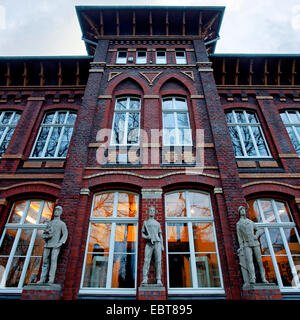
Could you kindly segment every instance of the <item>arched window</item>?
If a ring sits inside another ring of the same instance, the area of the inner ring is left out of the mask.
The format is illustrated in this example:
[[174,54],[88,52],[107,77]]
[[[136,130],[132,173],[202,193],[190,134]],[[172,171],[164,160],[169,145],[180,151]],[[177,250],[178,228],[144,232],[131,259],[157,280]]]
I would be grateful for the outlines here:
[[223,292],[223,286],[217,245],[213,214],[209,194],[202,192],[190,190],[185,190],[166,194],[165,199],[167,251],[168,281],[169,293],[197,292],[201,291],[218,292]]
[[139,144],[140,117],[140,99],[136,97],[121,97],[116,99],[114,116],[112,128],[113,128],[111,142],[112,145],[126,146],[129,145],[135,145]]
[[287,110],[285,111],[280,113],[283,122],[285,126],[290,138],[297,153],[300,155],[300,115],[299,111],[295,110]]
[[163,130],[163,142],[165,146],[192,145],[192,138],[189,118],[188,107],[186,99],[182,97],[165,97],[162,101]]
[[35,143],[31,154],[31,158],[64,158],[66,157],[72,135],[74,126],[76,119],[76,113],[74,112],[63,110],[58,111],[47,112],[45,115],[39,131],[39,133]]
[[250,215],[250,219],[256,223],[257,227],[263,228],[264,232],[259,239],[264,267],[266,272],[266,277],[269,282],[277,283],[282,290],[300,289],[300,283],[299,279],[300,271],[300,239],[288,205],[285,201],[274,199],[266,199],[263,198],[259,199],[248,201]]
[[43,229],[47,221],[51,220],[54,207],[54,202],[46,200],[36,199],[31,200],[21,200],[14,203],[4,231],[0,240],[0,289],[20,289],[27,284],[37,282],[40,271],[43,252],[44,242],[42,238]]
[[92,293],[96,291],[103,290],[106,292],[135,294],[136,284],[137,235],[138,211],[138,195],[130,192],[122,191],[113,191],[95,194],[91,214],[89,232],[86,250],[84,266],[82,277],[81,290],[85,293]]
[[261,125],[255,112],[251,111],[241,110],[233,110],[226,113],[226,117],[236,157],[243,158],[248,158],[269,157],[271,156],[262,130]]
[[0,157],[3,155],[8,145],[16,127],[21,115],[21,113],[20,112],[12,111],[2,111],[0,114]]

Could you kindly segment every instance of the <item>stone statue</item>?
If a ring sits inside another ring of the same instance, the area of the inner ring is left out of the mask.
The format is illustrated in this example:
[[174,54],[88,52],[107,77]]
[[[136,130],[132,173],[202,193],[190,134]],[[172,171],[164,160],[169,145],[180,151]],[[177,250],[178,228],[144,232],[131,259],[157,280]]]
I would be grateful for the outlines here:
[[[252,221],[246,217],[246,211],[244,206],[240,206],[238,209],[240,218],[236,225],[238,241],[239,245],[238,253],[244,282],[244,286],[256,283],[255,270],[253,260],[253,252],[256,259],[259,269],[261,277],[263,283],[268,283],[265,277],[265,270],[262,261],[260,249],[258,239],[263,231],[262,229],[258,230],[256,224]],[[254,230],[256,231],[254,235]]]
[[162,287],[161,276],[161,263],[162,251],[164,251],[164,248],[161,228],[160,223],[154,219],[155,213],[155,208],[150,206],[149,211],[149,219],[144,221],[142,229],[142,237],[147,240],[145,247],[145,254],[143,270],[143,278],[142,285],[147,285],[148,281],[148,276],[150,265],[151,259],[154,251],[155,265],[157,285]]
[[49,284],[53,284],[56,270],[57,266],[57,259],[62,245],[66,242],[68,235],[66,224],[60,220],[60,216],[64,209],[60,206],[56,206],[54,212],[54,218],[47,223],[46,227],[42,236],[45,241],[44,249],[43,258],[42,270],[40,280],[37,284],[43,284],[47,282],[47,276],[49,276],[48,281]]

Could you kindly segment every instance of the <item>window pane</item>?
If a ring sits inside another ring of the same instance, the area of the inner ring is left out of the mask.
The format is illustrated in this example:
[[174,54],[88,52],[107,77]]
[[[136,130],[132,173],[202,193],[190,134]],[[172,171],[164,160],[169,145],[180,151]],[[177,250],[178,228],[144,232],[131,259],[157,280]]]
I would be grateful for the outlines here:
[[173,103],[171,98],[166,98],[168,99],[164,99],[163,102],[163,109],[165,110],[169,110],[173,109]]
[[108,255],[87,254],[86,259],[85,272],[84,277],[84,281],[83,286],[86,287],[91,287],[104,288],[106,287],[106,283],[108,264]]
[[189,125],[188,114],[186,112],[182,113],[179,113],[178,111],[177,116],[177,122],[178,128],[187,128],[191,127]]
[[16,125],[17,125],[18,122],[21,116],[21,114],[16,112],[11,122],[11,124]]
[[42,214],[40,221],[41,224],[46,223],[51,220],[52,215],[54,208],[54,202],[50,201],[45,201],[45,202]]
[[5,256],[10,254],[15,238],[16,237],[17,229],[9,229],[5,231],[7,232],[6,233],[2,242],[0,249],[0,256]]
[[165,196],[166,212],[166,216],[169,217],[182,217],[186,216],[186,210],[185,193],[183,192],[177,192],[179,193],[175,193],[169,194]]
[[253,113],[247,112],[248,120],[250,123],[258,123],[258,121],[255,114]]
[[297,115],[296,112],[289,111],[288,113],[290,120],[291,123],[295,124],[300,123]]
[[4,256],[1,256],[0,254],[0,282],[1,282],[6,268],[8,260],[8,257]]
[[193,232],[194,242],[195,252],[216,252],[215,242],[214,239],[214,232],[212,223],[193,223]]
[[211,216],[210,201],[210,199],[208,195],[198,192],[191,192],[190,190],[189,194],[189,198],[191,211],[191,216],[194,217],[204,217]]
[[262,219],[259,211],[257,201],[259,200],[250,200],[252,201],[248,201],[249,208],[250,218],[253,222],[262,222]]
[[43,234],[43,230],[39,229],[37,232],[35,240],[32,251],[31,256],[41,256],[43,255],[44,247],[45,242],[42,237]]
[[171,252],[190,252],[189,239],[188,225],[185,223],[179,223],[175,224],[171,223],[168,223],[168,251]]
[[73,128],[67,127],[65,127],[63,133],[61,140],[61,141],[57,156],[60,157],[66,157],[69,146],[73,131]]
[[226,118],[228,123],[235,123],[234,116],[233,117],[233,112],[227,112],[226,114]]
[[114,193],[103,193],[95,196],[94,205],[92,215],[94,217],[111,217],[113,213],[113,205]]
[[119,252],[120,253],[135,253],[136,251],[136,225],[132,224],[117,224],[116,227],[114,250],[115,253]]
[[293,276],[287,256],[277,256],[276,259],[278,268],[280,272],[282,282],[284,287],[290,287],[296,284],[293,283]]
[[127,132],[128,130],[127,137],[127,143],[130,144],[134,144],[138,143],[139,139],[139,113],[129,113],[128,116],[128,127]]
[[58,112],[55,123],[58,124],[64,124],[65,118],[67,113],[65,112]]
[[221,286],[219,270],[218,265],[217,256],[216,254],[212,254],[202,255],[197,254],[195,258],[196,260],[196,266],[198,283],[198,287],[219,287]]
[[111,287],[114,288],[134,288],[135,286],[135,255],[127,254],[114,254],[113,266],[112,277],[112,282]]
[[9,128],[6,132],[5,136],[1,144],[0,149],[0,156],[2,156],[7,148],[12,136],[14,132],[14,129],[16,128]]
[[175,120],[174,113],[163,113],[163,118],[164,128],[168,128],[172,129],[175,128]]
[[38,280],[38,276],[40,272],[40,268],[42,259],[42,257],[31,257],[29,263],[23,285],[26,285],[32,283],[36,283]]
[[54,127],[52,132],[46,149],[45,156],[46,157],[54,157],[56,149],[62,128],[60,127]]
[[19,223],[21,222],[21,218],[23,215],[25,210],[25,206],[27,201],[25,200],[21,201],[19,201],[15,202],[14,207],[9,220],[8,223]]
[[289,120],[286,114],[287,113],[280,113],[281,118],[284,124],[288,124],[289,122]]
[[178,133],[178,143],[181,145],[187,145],[192,143],[191,134],[191,130],[189,129],[176,129],[178,130],[174,131]]
[[286,127],[286,129],[288,133],[292,143],[297,153],[300,154],[300,143],[297,138],[294,132],[292,127]]
[[246,119],[244,113],[241,111],[237,111],[236,110],[235,115],[236,113],[237,123],[246,123]]
[[4,112],[4,115],[2,119],[2,124],[8,124],[10,121],[12,117],[13,113],[14,112]]
[[241,126],[243,127],[240,127],[243,141],[245,146],[246,151],[248,156],[257,156],[257,155],[252,138],[250,132],[249,127]]
[[66,121],[67,124],[72,124],[72,126],[75,122],[77,117],[76,113],[69,113],[69,115],[67,119],[67,123]]
[[33,231],[32,229],[23,229],[21,232],[18,243],[16,248],[15,255],[26,256],[27,252],[29,246]]
[[94,223],[91,225],[90,236],[88,246],[88,252],[91,252],[95,254],[104,253],[110,252],[109,251],[110,244],[111,224],[99,223]]
[[40,135],[36,144],[35,149],[33,153],[33,157],[40,157],[42,156],[42,152],[46,142],[48,134],[50,130],[50,128],[49,127],[45,127],[43,128],[42,129]]
[[276,220],[275,213],[274,213],[272,205],[271,200],[260,200],[261,207],[264,215],[265,221],[270,223],[272,222],[276,222]]
[[269,229],[270,236],[273,248],[275,255],[286,255],[286,251],[284,247],[283,241],[281,236],[280,229],[278,228],[271,228],[273,229]]
[[41,201],[31,201],[30,204],[25,221],[26,225],[27,223],[32,224],[36,224],[37,222],[38,214],[40,209],[41,203]]
[[295,254],[300,255],[300,246],[296,233],[295,228],[284,228],[283,231],[284,229],[285,236],[289,246],[289,249],[292,255]]
[[9,273],[6,280],[6,287],[18,287],[19,282],[23,268],[25,260],[25,257],[14,257],[10,268]]
[[244,156],[244,155],[240,139],[238,132],[237,127],[231,126],[229,128],[230,134],[232,141],[235,153],[235,156]]
[[49,113],[47,113],[44,119],[44,122],[42,123],[47,124],[51,124],[53,122],[55,113],[53,112]]
[[118,99],[116,105],[115,109],[118,110],[123,110],[127,109],[127,98],[123,99]]
[[129,109],[134,110],[139,110],[140,108],[140,100],[138,99],[133,99],[131,98],[129,102]]
[[125,122],[126,114],[124,113],[115,113],[114,126],[114,143],[119,144],[123,144],[124,142],[125,126]]
[[138,196],[134,194],[130,193],[120,192],[118,194],[118,201],[117,216],[120,217],[135,217],[137,216]]
[[260,154],[260,156],[267,156],[269,155],[267,149],[266,144],[262,135],[261,129],[258,127],[252,127],[252,129],[253,135],[257,145],[258,150]]
[[274,267],[271,257],[272,256],[262,256],[262,260],[265,271],[265,276],[269,283],[274,283],[277,285],[278,283]]
[[190,260],[190,255],[188,254],[180,254],[182,255],[174,254],[170,254],[168,258],[169,270],[169,280],[170,288],[183,288],[192,287],[191,271]]
[[275,201],[279,217],[280,221],[283,222],[289,222],[293,221],[290,215],[288,207],[286,203],[284,202]]
[[175,109],[180,110],[187,110],[187,104],[185,99],[177,98],[175,100]]

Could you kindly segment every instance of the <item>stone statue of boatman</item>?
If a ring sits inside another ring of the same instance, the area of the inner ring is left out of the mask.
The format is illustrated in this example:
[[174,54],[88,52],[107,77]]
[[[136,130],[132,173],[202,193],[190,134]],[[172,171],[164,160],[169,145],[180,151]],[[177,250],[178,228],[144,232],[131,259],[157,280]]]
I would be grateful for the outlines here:
[[[46,227],[42,236],[45,242],[43,255],[43,259],[42,270],[40,279],[36,284],[46,284],[44,283],[53,284],[54,280],[57,266],[57,259],[62,245],[66,242],[68,235],[68,231],[65,223],[59,219],[64,209],[60,206],[56,206],[54,212],[54,218],[47,223]],[[48,276],[48,281],[46,280]]]
[[143,272],[143,277],[142,286],[148,285],[148,276],[150,265],[151,260],[154,252],[154,256],[157,286],[163,286],[161,279],[161,265],[162,251],[164,251],[164,248],[161,228],[160,223],[154,219],[155,213],[155,208],[150,206],[149,211],[149,219],[144,221],[142,229],[142,236],[146,241],[145,249],[144,253],[145,255],[144,259]]
[[[255,223],[246,217],[246,210],[244,206],[240,206],[238,209],[240,218],[236,225],[237,234],[239,245],[238,253],[244,282],[244,287],[251,285],[256,283],[255,270],[253,259],[253,253],[255,257],[259,268],[261,279],[263,283],[267,284],[268,282],[265,277],[265,270],[262,261],[260,249],[258,239],[262,232],[263,232],[261,228],[259,231]],[[256,233],[253,232],[256,231]]]

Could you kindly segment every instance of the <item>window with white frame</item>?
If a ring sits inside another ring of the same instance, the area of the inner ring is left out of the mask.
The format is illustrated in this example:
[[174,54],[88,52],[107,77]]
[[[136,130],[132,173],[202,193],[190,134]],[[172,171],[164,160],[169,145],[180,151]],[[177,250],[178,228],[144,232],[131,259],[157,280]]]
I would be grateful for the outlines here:
[[76,120],[76,113],[68,111],[60,110],[62,111],[49,112],[45,114],[44,118],[39,131],[38,137],[34,145],[33,150],[31,154],[31,158],[64,158],[66,157],[72,135],[73,131],[74,124]]
[[184,190],[166,194],[165,198],[167,253],[168,281],[169,293],[197,292],[223,292],[223,287],[216,236],[213,213],[209,194],[203,192],[191,190]]
[[250,219],[255,222],[258,228],[264,230],[259,239],[263,263],[266,273],[266,277],[269,282],[276,283],[282,291],[291,291],[300,290],[300,242],[299,235],[289,207],[287,202],[281,200],[268,198],[262,198],[248,201],[250,215]]
[[185,98],[177,97],[167,97],[162,99],[163,130],[163,141],[165,146],[182,145],[192,145],[192,139],[189,118],[187,102]]
[[44,241],[42,237],[43,231],[47,222],[51,220],[54,207],[54,202],[46,200],[36,199],[30,200],[21,200],[14,203],[3,233],[0,242],[0,289],[13,290],[20,290],[24,285],[37,282],[40,271],[44,245]]
[[127,50],[118,50],[117,53],[116,63],[119,64],[126,64],[127,62]]
[[255,158],[262,157],[269,157],[271,156],[260,124],[257,116],[255,112],[243,110],[233,110],[226,113],[227,121],[236,157],[251,157]]
[[287,110],[285,111],[280,113],[283,122],[285,126],[290,138],[297,153],[300,155],[300,114],[298,110]]
[[135,97],[122,97],[116,99],[114,115],[113,123],[112,128],[113,128],[111,142],[112,145],[118,145],[122,146],[131,145],[139,145],[140,117],[140,99]]
[[135,293],[136,284],[137,246],[138,206],[139,196],[134,193],[123,191],[109,191],[94,195],[93,205],[91,214],[89,232],[86,250],[84,266],[81,285],[82,290],[86,292],[94,292],[98,290],[102,290],[111,291],[115,293]]
[[184,49],[176,49],[175,52],[176,64],[187,64],[186,55],[186,53]]
[[147,62],[147,51],[144,49],[138,49],[136,52],[136,64],[146,64]]
[[0,157],[3,155],[10,141],[21,115],[20,112],[12,111],[2,111],[0,114]]
[[157,49],[156,52],[156,64],[167,64],[167,61],[166,50],[162,49]]

